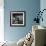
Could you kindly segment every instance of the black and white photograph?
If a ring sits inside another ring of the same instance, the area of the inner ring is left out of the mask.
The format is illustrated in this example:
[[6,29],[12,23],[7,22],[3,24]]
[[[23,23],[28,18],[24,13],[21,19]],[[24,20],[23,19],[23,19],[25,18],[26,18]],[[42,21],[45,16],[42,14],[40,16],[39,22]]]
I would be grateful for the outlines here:
[[25,24],[25,12],[23,11],[11,11],[10,14],[10,25],[13,26],[24,26]]

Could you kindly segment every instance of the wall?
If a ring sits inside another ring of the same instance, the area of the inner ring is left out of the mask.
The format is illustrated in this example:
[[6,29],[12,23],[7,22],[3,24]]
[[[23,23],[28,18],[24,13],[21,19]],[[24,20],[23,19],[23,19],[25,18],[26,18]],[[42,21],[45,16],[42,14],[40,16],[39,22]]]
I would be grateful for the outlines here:
[[3,42],[4,40],[4,10],[3,6],[4,6],[3,0],[0,0],[0,42]]
[[[36,11],[37,13],[40,9],[40,0],[4,0],[4,39],[8,41],[17,41],[21,38],[25,36],[29,31],[31,31],[34,17],[36,17]],[[17,10],[25,10],[26,12],[26,26],[24,27],[10,27],[10,11],[16,11]]]
[[[46,19],[45,21],[46,17],[46,10],[44,11],[42,16],[44,20],[43,19],[43,23],[41,20],[40,25],[41,25],[46,27]],[[40,7],[41,11],[44,9],[46,9],[46,0],[41,0],[40,3]]]

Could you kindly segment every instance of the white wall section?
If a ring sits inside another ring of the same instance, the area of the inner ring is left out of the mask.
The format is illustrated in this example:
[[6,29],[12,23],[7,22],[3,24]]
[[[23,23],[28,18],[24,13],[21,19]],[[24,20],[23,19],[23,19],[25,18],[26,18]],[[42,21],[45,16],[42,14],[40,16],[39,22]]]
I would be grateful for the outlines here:
[[0,42],[3,42],[4,40],[4,0],[0,0]]

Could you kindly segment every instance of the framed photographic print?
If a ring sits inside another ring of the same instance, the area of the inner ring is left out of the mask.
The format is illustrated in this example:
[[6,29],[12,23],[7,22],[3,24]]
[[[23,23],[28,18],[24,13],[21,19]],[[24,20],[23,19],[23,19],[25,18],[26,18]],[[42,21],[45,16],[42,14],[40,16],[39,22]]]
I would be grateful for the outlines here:
[[26,12],[24,11],[11,11],[10,14],[10,26],[25,26],[26,21],[26,17],[24,16],[26,16]]

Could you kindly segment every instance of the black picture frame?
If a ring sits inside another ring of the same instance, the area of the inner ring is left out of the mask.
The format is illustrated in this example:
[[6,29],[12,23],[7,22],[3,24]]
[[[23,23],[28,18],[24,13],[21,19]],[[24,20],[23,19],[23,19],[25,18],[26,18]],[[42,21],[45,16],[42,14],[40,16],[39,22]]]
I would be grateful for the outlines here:
[[10,26],[17,27],[22,27],[26,25],[26,12],[24,11],[10,11]]

